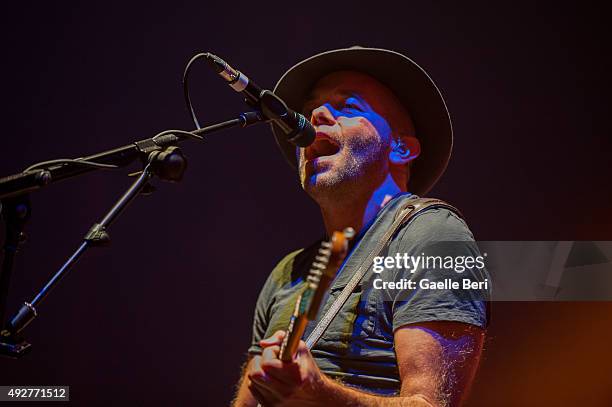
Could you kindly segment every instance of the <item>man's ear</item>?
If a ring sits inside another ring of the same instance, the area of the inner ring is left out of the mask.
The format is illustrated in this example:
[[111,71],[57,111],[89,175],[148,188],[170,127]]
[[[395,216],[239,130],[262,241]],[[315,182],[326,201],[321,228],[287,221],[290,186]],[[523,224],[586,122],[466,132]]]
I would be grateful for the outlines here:
[[412,136],[401,136],[392,140],[391,145],[391,150],[389,154],[389,160],[392,165],[405,165],[419,156],[420,152],[420,144],[417,138]]

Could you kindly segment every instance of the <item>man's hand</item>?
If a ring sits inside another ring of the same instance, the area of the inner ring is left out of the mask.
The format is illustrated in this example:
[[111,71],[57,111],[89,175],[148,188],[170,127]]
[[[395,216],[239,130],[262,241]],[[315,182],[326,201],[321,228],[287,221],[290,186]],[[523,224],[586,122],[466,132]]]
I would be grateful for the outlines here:
[[290,362],[283,362],[278,357],[282,341],[285,335],[285,331],[278,331],[270,337],[260,341],[263,351],[261,356],[255,356],[250,369],[247,374],[250,381],[249,389],[258,401],[264,406],[278,406],[305,405],[314,404],[319,390],[324,386],[324,382],[328,380],[319,369],[305,343],[300,341],[296,357]]

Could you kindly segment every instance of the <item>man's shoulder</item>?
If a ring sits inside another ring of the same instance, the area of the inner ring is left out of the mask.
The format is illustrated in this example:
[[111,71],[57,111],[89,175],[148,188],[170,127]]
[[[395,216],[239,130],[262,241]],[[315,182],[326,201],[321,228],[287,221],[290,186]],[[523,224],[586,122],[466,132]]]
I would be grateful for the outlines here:
[[313,249],[315,252],[320,244],[320,240],[309,246],[292,251],[286,255],[279,261],[270,274],[269,278],[271,279],[275,286],[279,287],[296,280],[309,269],[313,256]]
[[403,234],[408,234],[413,237],[421,239],[444,241],[467,240],[474,240],[473,235],[466,222],[459,212],[446,207],[441,207],[433,206],[416,215],[411,221],[402,227]]

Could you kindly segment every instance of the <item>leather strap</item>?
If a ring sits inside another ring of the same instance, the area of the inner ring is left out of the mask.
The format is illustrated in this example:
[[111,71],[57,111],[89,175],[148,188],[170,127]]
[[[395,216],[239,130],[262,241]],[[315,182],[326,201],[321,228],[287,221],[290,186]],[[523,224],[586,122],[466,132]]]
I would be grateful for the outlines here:
[[396,212],[394,220],[392,224],[377,242],[374,248],[358,267],[350,280],[308,337],[305,342],[310,350],[318,341],[359,283],[363,278],[373,263],[374,257],[378,256],[389,242],[393,236],[402,225],[406,224],[417,215],[431,208],[447,208],[462,218],[460,211],[451,205],[441,200],[432,198],[413,198],[407,200]]

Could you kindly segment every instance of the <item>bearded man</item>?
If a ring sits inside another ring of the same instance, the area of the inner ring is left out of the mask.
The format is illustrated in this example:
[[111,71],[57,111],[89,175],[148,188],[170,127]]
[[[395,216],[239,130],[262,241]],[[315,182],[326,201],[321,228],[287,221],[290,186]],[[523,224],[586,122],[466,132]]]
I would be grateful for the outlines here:
[[[252,345],[233,406],[379,406],[435,406],[458,405],[464,400],[475,375],[482,349],[487,319],[484,292],[476,290],[430,290],[417,287],[399,294],[372,289],[372,271],[352,292],[311,350],[302,341],[293,362],[282,362],[278,355],[296,296],[304,287],[306,274],[319,246],[315,245],[290,253],[273,270],[260,293],[255,310]],[[278,143],[289,162],[297,169],[303,190],[319,205],[327,236],[351,226],[357,233],[357,241],[332,285],[322,312],[330,307],[367,254],[390,226],[400,207],[426,193],[446,169],[452,146],[452,127],[445,103],[438,89],[424,70],[404,55],[384,49],[353,47],[321,53],[302,61],[287,71],[273,90],[292,107],[308,116],[316,130],[316,139],[310,147],[296,149],[285,140],[278,129],[273,128]],[[457,211],[434,205],[403,225],[387,242],[383,254],[387,256],[441,254],[436,242],[454,242],[452,253],[457,258],[478,255],[471,232]],[[442,281],[445,276],[423,267],[417,273],[395,268],[386,278],[394,280],[427,278]],[[474,269],[461,273],[479,281],[487,281],[486,269]],[[313,330],[315,324],[308,324],[307,333]]]

